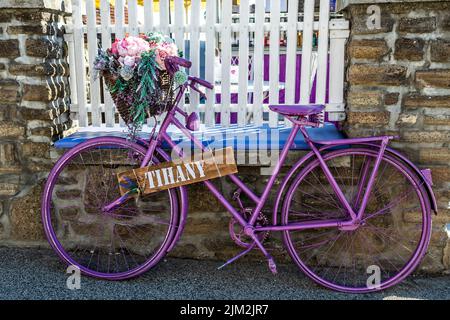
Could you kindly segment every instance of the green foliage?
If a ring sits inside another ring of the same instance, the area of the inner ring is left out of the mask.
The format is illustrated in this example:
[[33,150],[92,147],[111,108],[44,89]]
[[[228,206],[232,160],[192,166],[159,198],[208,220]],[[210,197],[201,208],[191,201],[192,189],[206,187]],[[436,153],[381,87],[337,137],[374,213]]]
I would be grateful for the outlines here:
[[110,93],[112,94],[125,91],[128,87],[129,83],[126,81],[125,81],[120,77],[118,77],[115,83],[110,89]]
[[155,54],[152,50],[148,52],[144,52],[141,56],[141,60],[138,66],[138,73],[141,78],[140,83],[137,89],[140,98],[139,99],[140,101],[144,101],[146,97],[154,92],[156,88],[156,83],[158,80],[158,66],[155,59]]
[[147,107],[147,103],[145,102],[138,102],[140,103],[135,103],[131,111],[132,118],[133,124],[140,128],[145,122],[147,111],[146,112]]
[[161,33],[159,32],[151,32],[147,34],[147,41],[152,42],[159,43],[164,41],[165,40],[165,36]]

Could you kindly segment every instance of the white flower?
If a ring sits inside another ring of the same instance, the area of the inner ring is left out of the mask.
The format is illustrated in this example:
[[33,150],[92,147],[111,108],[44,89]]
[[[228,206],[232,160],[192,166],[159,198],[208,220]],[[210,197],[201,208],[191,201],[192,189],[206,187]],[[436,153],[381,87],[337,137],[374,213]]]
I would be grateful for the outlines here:
[[136,60],[134,56],[125,56],[123,61],[124,65],[130,67],[134,67],[135,65]]
[[133,69],[128,66],[124,66],[120,71],[120,76],[126,81],[130,80],[133,76]]

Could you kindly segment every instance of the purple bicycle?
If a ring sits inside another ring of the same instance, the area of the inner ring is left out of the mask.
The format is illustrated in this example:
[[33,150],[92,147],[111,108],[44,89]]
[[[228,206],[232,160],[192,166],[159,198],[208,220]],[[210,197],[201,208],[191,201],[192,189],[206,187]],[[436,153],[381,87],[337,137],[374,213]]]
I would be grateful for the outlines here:
[[[254,194],[236,175],[227,176],[237,187],[236,196],[245,195],[253,206],[244,208],[239,198],[236,209],[209,179],[202,182],[232,215],[230,231],[234,241],[244,249],[227,264],[255,249],[259,249],[266,258],[271,271],[276,274],[276,265],[264,242],[270,232],[281,231],[285,248],[300,270],[317,283],[338,291],[356,293],[371,292],[388,288],[405,279],[418,265],[425,254],[430,240],[432,210],[436,211],[436,203],[431,186],[430,170],[421,170],[396,151],[387,146],[393,136],[386,136],[325,141],[312,141],[304,127],[319,125],[317,116],[325,107],[321,105],[272,105],[269,109],[284,116],[294,124],[271,177],[261,195]],[[169,125],[175,125],[201,149],[206,149],[192,134],[194,116],[190,116],[177,106],[187,88],[199,91],[198,84],[212,90],[213,85],[201,79],[189,77],[187,82],[179,87],[175,100],[156,133],[147,140],[132,141],[116,137],[98,137],[79,144],[67,152],[59,159],[50,173],[42,196],[42,218],[49,243],[65,263],[77,266],[86,275],[109,280],[120,280],[138,276],[156,265],[177,243],[185,226],[188,207],[187,190],[184,186],[124,200],[120,193],[116,173],[170,160],[169,155],[160,147],[164,141],[181,156],[182,152],[166,132]],[[271,219],[264,216],[262,211],[295,137],[300,130],[311,150],[290,169],[279,186]],[[177,58],[179,66],[190,67],[190,61]],[[180,116],[186,118],[186,125],[179,120]]]

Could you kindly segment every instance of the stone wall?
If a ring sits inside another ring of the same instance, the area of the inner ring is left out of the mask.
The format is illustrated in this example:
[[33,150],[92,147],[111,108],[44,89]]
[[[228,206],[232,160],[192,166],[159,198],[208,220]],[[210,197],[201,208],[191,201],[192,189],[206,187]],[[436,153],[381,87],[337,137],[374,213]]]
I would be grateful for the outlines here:
[[68,91],[68,65],[65,59],[66,51],[63,39],[64,26],[67,18],[60,1],[55,1],[58,6],[47,0],[8,1],[4,0],[0,12],[0,238],[3,243],[43,243],[43,233],[40,221],[40,196],[42,183],[53,163],[50,157],[51,142],[59,138],[64,130],[70,127]]
[[450,51],[450,1],[425,2],[409,1],[386,4],[377,4],[381,11],[381,21],[380,28],[374,28],[366,23],[373,12],[367,8],[378,1],[367,4],[357,4],[364,1],[350,1],[344,11],[351,24],[351,35],[347,48],[347,118],[345,129],[349,137],[382,134],[397,135],[401,137],[392,143],[393,147],[403,152],[422,168],[432,168],[434,187],[438,202],[439,214],[433,217],[433,237],[430,248],[436,263],[442,263],[446,268],[450,267],[450,247],[444,227],[450,220],[449,202],[450,198]]

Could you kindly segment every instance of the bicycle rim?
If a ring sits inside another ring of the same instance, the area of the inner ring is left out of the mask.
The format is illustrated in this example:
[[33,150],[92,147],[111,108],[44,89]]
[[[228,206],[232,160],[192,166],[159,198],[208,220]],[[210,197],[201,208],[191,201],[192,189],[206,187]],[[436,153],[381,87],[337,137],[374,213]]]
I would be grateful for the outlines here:
[[[174,237],[178,223],[178,199],[175,189],[133,198],[106,215],[100,208],[120,196],[116,174],[121,171],[138,168],[146,150],[137,144],[118,138],[96,138],[79,145],[67,152],[55,165],[50,174],[44,190],[42,205],[42,215],[45,233],[52,247],[67,264],[77,266],[85,275],[112,280],[120,280],[136,276],[146,271],[153,266],[164,256]],[[157,163],[158,159],[154,158],[152,162]]]
[[[379,169],[366,211],[362,218],[364,224],[355,230],[341,230],[337,228],[321,229],[312,229],[301,231],[284,231],[283,236],[286,247],[292,258],[303,272],[319,284],[338,291],[357,293],[371,292],[385,289],[400,282],[416,268],[424,254],[429,243],[431,223],[429,201],[421,181],[405,164],[385,154]],[[282,219],[283,224],[331,219],[348,220],[349,216],[328,184],[317,159],[306,166],[295,178],[289,189],[283,206]],[[360,189],[358,183],[362,180],[365,165],[370,173],[377,153],[368,149],[350,149],[331,152],[324,157],[338,184],[355,211],[359,208],[362,196],[358,195],[364,193],[365,188]]]

